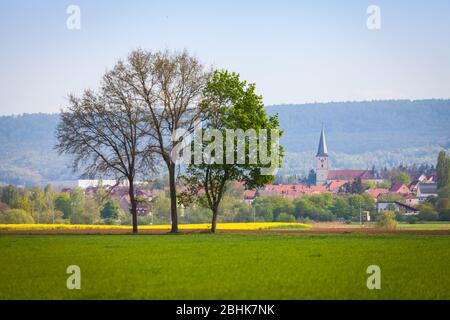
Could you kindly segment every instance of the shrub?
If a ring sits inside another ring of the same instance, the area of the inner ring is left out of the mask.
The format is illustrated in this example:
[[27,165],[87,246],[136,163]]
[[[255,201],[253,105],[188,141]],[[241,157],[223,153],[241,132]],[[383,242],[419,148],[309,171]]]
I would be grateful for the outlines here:
[[439,216],[437,212],[423,212],[419,213],[418,217],[420,221],[437,221],[439,218]]
[[417,216],[407,216],[406,218],[406,222],[410,224],[416,224],[418,221],[419,220]]
[[296,220],[294,216],[290,214],[284,213],[280,213],[277,218],[277,221],[280,222],[295,222]]
[[450,221],[450,209],[448,209],[441,211],[439,214],[439,219],[443,221]]
[[118,201],[113,199],[114,200],[111,200],[107,201],[100,213],[101,213],[101,217],[104,219],[115,220],[117,220],[119,216],[119,205]]
[[392,229],[396,228],[397,224],[397,222],[395,219],[395,212],[386,210],[387,211],[382,212],[378,218],[377,221],[377,226],[383,228],[387,228]]
[[0,223],[7,224],[31,224],[35,223],[33,218],[30,214],[25,211],[21,209],[10,209],[0,213]]

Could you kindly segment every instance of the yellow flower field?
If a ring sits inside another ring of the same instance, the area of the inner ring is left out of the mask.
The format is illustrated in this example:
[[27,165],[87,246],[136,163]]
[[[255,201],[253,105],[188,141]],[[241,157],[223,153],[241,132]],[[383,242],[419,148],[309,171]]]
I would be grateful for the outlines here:
[[[0,224],[0,230],[45,230],[94,229],[121,229],[126,230],[131,229],[131,226],[107,225],[86,225],[64,224]],[[253,223],[217,223],[217,230],[256,230],[276,228],[301,229],[310,227],[310,225],[300,223],[274,222],[261,222]],[[183,230],[196,229],[210,229],[212,224],[179,224],[179,229]],[[168,225],[147,225],[139,226],[139,229],[143,230],[160,229],[170,229],[171,225],[167,224]]]

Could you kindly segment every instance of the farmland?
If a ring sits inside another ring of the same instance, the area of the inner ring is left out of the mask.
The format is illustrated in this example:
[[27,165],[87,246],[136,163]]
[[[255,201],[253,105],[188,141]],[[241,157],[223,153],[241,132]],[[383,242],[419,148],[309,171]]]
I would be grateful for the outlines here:
[[[390,234],[255,234],[223,233],[221,234],[137,235],[0,235],[0,299],[450,299],[450,240],[450,236]],[[378,265],[381,269],[381,290],[368,290],[366,286],[367,275],[366,270],[369,265]],[[78,265],[81,269],[81,290],[67,290],[66,285],[68,265]]]

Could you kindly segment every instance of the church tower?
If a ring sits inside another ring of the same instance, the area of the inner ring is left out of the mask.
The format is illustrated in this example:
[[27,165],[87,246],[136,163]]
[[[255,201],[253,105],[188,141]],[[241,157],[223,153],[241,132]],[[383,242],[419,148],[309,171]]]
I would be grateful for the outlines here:
[[319,144],[318,149],[316,156],[316,185],[319,186],[325,185],[327,181],[329,169],[329,159],[324,130],[323,125],[322,127]]

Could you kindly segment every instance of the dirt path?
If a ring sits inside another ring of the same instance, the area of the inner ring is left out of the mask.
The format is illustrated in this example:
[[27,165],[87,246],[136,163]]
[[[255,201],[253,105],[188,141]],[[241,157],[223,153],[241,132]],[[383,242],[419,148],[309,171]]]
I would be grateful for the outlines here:
[[[412,230],[396,229],[392,230],[373,228],[344,228],[346,227],[322,228],[318,227],[304,230],[219,230],[218,233],[223,234],[296,234],[300,235],[321,234],[400,234],[423,235],[450,235],[450,230]],[[97,235],[108,235],[131,234],[131,230],[116,229],[110,228],[112,229],[83,229],[37,230],[0,230],[0,234],[13,234],[36,235],[66,235],[70,234]],[[143,229],[138,232],[141,234],[167,234],[170,229],[155,229],[151,230],[147,229]],[[209,233],[209,231],[204,229],[190,229],[188,230],[181,230],[181,233],[188,234]]]

